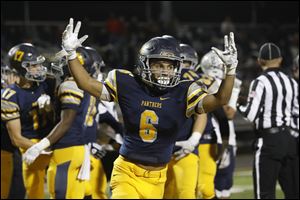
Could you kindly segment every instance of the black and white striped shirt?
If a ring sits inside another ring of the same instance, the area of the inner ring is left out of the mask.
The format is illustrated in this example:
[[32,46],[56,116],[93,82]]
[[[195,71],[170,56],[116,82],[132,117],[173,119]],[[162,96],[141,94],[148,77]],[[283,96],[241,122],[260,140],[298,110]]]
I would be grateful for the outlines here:
[[268,69],[261,75],[257,78],[251,82],[248,98],[246,106],[239,106],[238,108],[241,113],[250,121],[255,123],[255,129],[258,130],[274,127],[286,126],[294,128],[299,130],[299,116],[298,93],[298,83],[292,78],[283,73],[280,69],[276,68],[277,69]]

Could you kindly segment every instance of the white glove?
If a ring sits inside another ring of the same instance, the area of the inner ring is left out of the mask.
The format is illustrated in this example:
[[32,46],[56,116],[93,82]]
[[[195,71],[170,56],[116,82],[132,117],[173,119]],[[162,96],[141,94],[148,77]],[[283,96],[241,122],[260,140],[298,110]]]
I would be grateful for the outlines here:
[[226,66],[226,74],[229,75],[235,75],[236,71],[236,68],[238,64],[237,55],[237,50],[235,45],[234,36],[233,32],[230,32],[230,34],[229,41],[227,35],[224,36],[224,51],[222,51],[214,47],[211,48],[218,56]]
[[68,61],[69,60],[72,60],[76,58],[76,49],[81,46],[82,46],[82,44],[88,37],[88,35],[85,35],[79,39],[78,38],[78,34],[81,26],[81,22],[79,21],[78,21],[74,30],[73,32],[73,18],[70,18],[69,23],[63,33],[62,38],[62,46],[63,50],[57,53],[56,56],[56,57],[60,57],[67,56]]
[[106,154],[106,150],[105,150],[104,146],[102,146],[98,144],[93,142],[94,143],[89,143],[88,145],[90,146],[91,154],[98,159],[102,159]]
[[175,146],[179,146],[182,147],[182,148],[174,153],[175,159],[176,160],[178,160],[184,157],[190,153],[194,151],[195,148],[198,144],[202,134],[199,132],[193,132],[191,136],[190,136],[188,140],[182,141],[177,141],[175,144]]
[[29,165],[34,162],[37,157],[41,154],[50,154],[44,151],[44,149],[48,148],[50,146],[50,142],[46,137],[39,142],[35,144],[28,149],[26,151],[22,156],[23,161],[27,164]]
[[122,145],[123,143],[123,139],[121,135],[122,134],[117,133],[115,136],[115,140],[117,143]]
[[37,100],[39,108],[39,109],[43,109],[45,107],[49,107],[50,105],[50,96],[46,94],[42,94]]
[[226,148],[223,153],[222,157],[217,161],[218,168],[221,169],[228,167],[230,163],[230,152],[228,148]]

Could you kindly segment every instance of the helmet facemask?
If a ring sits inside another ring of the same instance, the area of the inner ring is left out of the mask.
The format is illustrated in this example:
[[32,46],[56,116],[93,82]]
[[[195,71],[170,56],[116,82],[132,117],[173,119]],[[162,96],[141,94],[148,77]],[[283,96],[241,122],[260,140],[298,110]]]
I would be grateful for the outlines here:
[[95,61],[93,64],[92,69],[93,73],[91,75],[93,78],[98,79],[99,75],[103,72],[100,71],[102,71],[102,67],[103,67],[105,66],[104,61],[98,62],[99,61]]
[[[150,57],[146,58],[144,56],[140,56],[140,59],[143,60],[142,69],[140,69],[140,73],[143,81],[151,85],[158,86],[159,89],[162,90],[176,86],[179,82],[180,78],[182,63],[180,59],[176,59],[164,58],[160,57],[160,58],[153,57],[149,58]],[[158,60],[168,60],[173,62],[173,66],[169,69],[164,69],[157,67],[150,66],[150,62],[154,61],[155,59]]]
[[21,65],[22,67],[26,69],[25,79],[38,82],[41,82],[45,80],[46,79],[47,71],[47,67],[46,67],[42,65],[44,62],[45,61],[45,57],[41,56],[38,56],[36,60],[37,61],[23,61]]

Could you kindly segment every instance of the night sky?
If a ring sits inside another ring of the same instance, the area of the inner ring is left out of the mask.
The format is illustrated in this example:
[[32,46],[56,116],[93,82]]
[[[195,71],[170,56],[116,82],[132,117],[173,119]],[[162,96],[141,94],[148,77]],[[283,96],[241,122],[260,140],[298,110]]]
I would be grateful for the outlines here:
[[[232,17],[233,21],[239,23],[249,23],[253,15],[252,11],[255,10],[257,18],[257,23],[285,23],[289,24],[298,23],[299,17],[299,1],[281,1],[277,2],[267,1],[226,1],[175,1],[172,2],[173,14],[179,21],[186,22],[214,22],[218,23],[224,19],[224,17],[228,15]],[[68,20],[71,15],[76,19],[88,19],[92,21],[105,21],[111,12],[115,13],[116,16],[123,16],[128,19],[135,15],[140,21],[146,21],[145,6],[147,2],[145,1],[67,1],[61,1],[57,2],[53,1],[28,1],[30,16],[30,20],[36,20],[63,21]],[[1,1],[1,21],[22,20],[24,19],[24,2],[10,1]],[[151,18],[156,21],[159,17],[160,9],[160,1],[147,1],[151,8]]]

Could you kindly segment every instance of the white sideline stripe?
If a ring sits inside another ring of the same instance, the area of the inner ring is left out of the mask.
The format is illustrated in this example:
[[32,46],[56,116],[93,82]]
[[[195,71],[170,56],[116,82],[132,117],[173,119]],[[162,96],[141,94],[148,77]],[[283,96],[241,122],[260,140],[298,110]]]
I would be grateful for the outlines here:
[[263,143],[263,138],[259,138],[258,141],[258,149],[255,156],[255,160],[256,176],[256,181],[257,189],[256,194],[257,192],[257,198],[260,199],[260,178],[259,165],[261,150]]
[[236,172],[235,171],[234,176],[252,176],[252,171],[238,171],[240,172]]
[[[253,185],[239,185],[241,186],[236,186],[232,188],[231,189],[231,193],[240,193],[244,192],[248,190],[253,190],[253,188],[254,190]],[[277,183],[276,188],[276,190],[280,190],[281,188]]]

